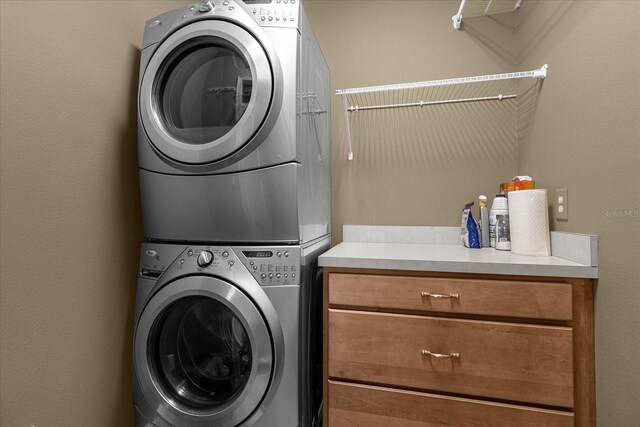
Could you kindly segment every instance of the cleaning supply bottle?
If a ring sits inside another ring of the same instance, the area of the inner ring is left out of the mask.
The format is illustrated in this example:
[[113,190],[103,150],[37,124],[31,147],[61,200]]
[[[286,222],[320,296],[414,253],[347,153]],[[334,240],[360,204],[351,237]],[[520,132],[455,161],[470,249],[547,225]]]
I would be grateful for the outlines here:
[[496,224],[495,228],[496,232],[496,238],[495,249],[500,250],[511,251],[510,232],[510,228],[509,215],[499,214],[496,217]]
[[496,229],[497,215],[507,215],[507,224],[508,222],[508,203],[507,198],[504,194],[499,194],[495,196],[493,201],[489,216],[489,228],[490,246],[496,248]]
[[481,240],[481,247],[490,247],[490,243],[489,214],[487,206],[487,197],[483,195],[479,195],[479,216],[480,220]]

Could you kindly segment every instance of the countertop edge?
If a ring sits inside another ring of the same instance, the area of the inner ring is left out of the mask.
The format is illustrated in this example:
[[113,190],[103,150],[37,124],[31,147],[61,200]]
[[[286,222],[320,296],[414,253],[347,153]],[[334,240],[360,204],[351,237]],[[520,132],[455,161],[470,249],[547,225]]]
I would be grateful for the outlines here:
[[467,273],[524,276],[556,277],[598,279],[598,268],[587,266],[563,266],[524,264],[501,264],[480,262],[458,261],[406,260],[400,259],[388,259],[353,257],[334,257],[323,255],[319,256],[319,265],[324,267],[364,269],[397,270],[454,273]]

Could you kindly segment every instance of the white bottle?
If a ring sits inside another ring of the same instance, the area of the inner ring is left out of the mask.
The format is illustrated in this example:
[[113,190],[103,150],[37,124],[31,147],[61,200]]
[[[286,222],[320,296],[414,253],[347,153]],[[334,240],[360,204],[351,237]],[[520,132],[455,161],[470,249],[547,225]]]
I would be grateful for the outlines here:
[[497,215],[507,215],[508,219],[508,204],[507,197],[501,194],[495,196],[490,212],[489,217],[489,228],[490,246],[496,248],[496,229]]
[[496,232],[496,240],[495,249],[500,250],[504,250],[508,251],[511,250],[510,235],[510,230],[509,215],[497,214],[496,217],[496,224],[495,228]]

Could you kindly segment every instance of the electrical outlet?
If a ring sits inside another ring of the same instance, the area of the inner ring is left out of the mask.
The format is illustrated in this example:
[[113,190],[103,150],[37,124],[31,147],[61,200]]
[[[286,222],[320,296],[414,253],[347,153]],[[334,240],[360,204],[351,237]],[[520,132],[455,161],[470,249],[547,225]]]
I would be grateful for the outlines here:
[[565,189],[556,189],[556,197],[554,205],[555,207],[555,215],[557,220],[568,221],[568,189],[564,188]]

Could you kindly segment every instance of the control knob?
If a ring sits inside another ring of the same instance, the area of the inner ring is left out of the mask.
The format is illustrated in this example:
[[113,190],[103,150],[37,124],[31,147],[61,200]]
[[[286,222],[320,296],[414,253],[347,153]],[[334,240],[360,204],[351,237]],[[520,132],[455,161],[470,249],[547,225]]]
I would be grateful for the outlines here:
[[197,262],[200,267],[206,267],[210,265],[213,261],[213,253],[207,250],[203,251],[198,255]]
[[201,13],[206,13],[211,11],[214,7],[211,1],[201,0],[198,6],[198,11]]

